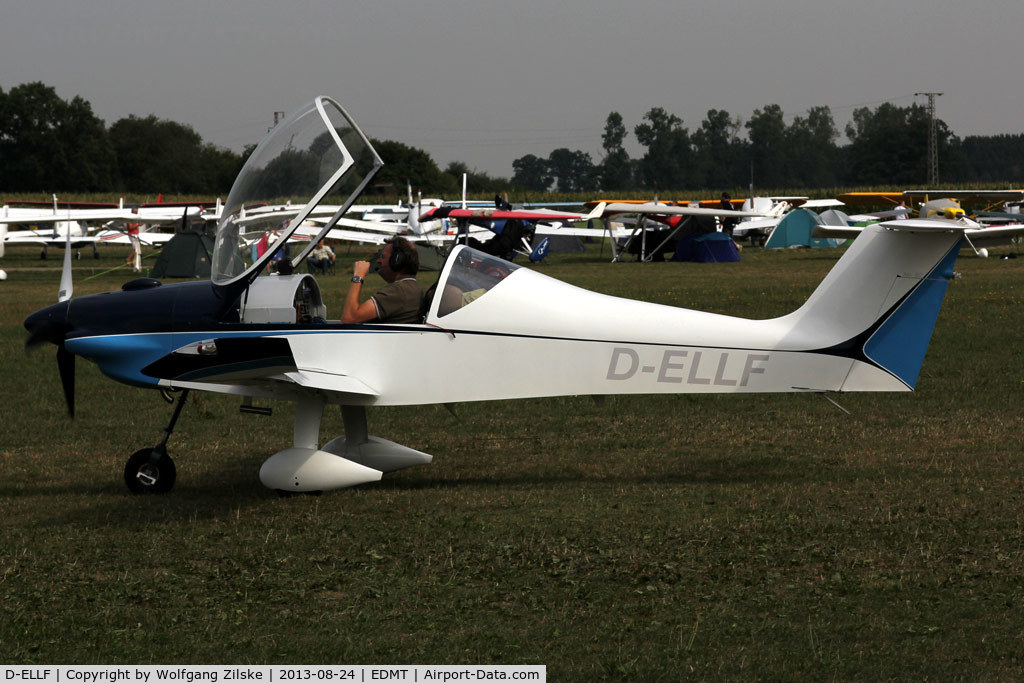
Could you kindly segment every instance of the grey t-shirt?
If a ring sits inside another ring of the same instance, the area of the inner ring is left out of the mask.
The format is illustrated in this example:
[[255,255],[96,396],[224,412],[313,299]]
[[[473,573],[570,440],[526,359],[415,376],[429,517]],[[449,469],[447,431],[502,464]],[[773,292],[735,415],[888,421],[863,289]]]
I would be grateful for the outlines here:
[[378,313],[378,321],[392,323],[414,323],[421,322],[420,309],[423,296],[423,292],[415,278],[404,278],[386,285],[371,296]]

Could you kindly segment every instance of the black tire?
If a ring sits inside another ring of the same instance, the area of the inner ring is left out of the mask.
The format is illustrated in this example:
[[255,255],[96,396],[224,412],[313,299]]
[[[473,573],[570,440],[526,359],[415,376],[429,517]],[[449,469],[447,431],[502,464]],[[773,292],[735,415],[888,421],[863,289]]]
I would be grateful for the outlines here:
[[145,448],[134,453],[127,461],[124,472],[125,483],[130,491],[135,494],[158,493],[167,493],[173,488],[176,477],[176,469],[172,459],[162,450],[151,448]]

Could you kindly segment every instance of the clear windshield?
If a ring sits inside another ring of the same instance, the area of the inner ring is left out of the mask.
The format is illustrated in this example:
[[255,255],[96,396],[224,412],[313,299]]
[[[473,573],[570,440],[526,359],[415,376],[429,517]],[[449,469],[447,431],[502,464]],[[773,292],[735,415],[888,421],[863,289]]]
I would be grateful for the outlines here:
[[326,232],[353,202],[381,164],[380,159],[358,127],[337,103],[321,96],[295,112],[268,134],[245,163],[230,192],[218,228],[213,256],[212,275],[214,282],[223,283],[258,271],[271,259],[283,256],[296,264],[314,247],[318,234]]
[[467,247],[458,247],[449,258],[451,263],[446,279],[438,285],[437,291],[440,296],[437,315],[443,317],[477,300],[501,282],[519,266]]

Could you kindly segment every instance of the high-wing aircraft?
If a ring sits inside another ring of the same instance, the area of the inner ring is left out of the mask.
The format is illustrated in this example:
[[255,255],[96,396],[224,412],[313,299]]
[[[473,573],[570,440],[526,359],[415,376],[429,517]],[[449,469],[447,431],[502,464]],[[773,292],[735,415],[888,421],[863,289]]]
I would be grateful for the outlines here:
[[[613,239],[613,262],[620,261],[626,252],[636,253],[640,261],[649,261],[657,257],[668,243],[684,230],[693,229],[696,220],[779,217],[789,206],[781,202],[767,210],[731,210],[706,206],[685,206],[651,202],[638,203],[630,202],[600,202],[592,209],[592,215],[601,216],[607,226],[611,217],[625,215],[633,215],[638,217],[631,232],[621,247],[617,247],[617,241]],[[648,246],[650,220],[662,226],[654,232],[656,245]]]
[[[383,163],[364,134],[335,100],[320,96],[275,128],[247,160],[229,196],[217,231],[211,281],[167,284],[141,277],[114,292],[72,298],[68,256],[58,302],[27,317],[27,347],[53,342],[69,412],[74,411],[74,362],[78,355],[95,363],[107,377],[133,386],[181,393],[162,442],[135,452],[125,465],[125,482],[133,492],[166,492],[177,476],[166,446],[190,390],[214,391],[238,396],[246,407],[253,398],[287,400],[296,403],[293,445],[270,456],[259,470],[264,486],[284,492],[317,492],[375,481],[384,473],[431,462],[432,456],[368,434],[366,407],[585,394],[907,391],[915,387],[932,331],[966,228],[949,221],[893,221],[865,228],[804,305],[791,314],[768,320],[750,320],[613,297],[573,286],[459,244],[452,250],[427,301],[422,324],[343,324],[330,318],[313,275],[265,275],[273,250],[257,255],[246,245],[273,226],[242,222],[245,205],[289,199],[302,209],[281,230],[279,239],[288,242],[320,203],[339,207],[291,261],[297,266],[353,203]],[[324,443],[320,438],[321,415],[328,404],[341,405],[345,434]],[[495,364],[495,358],[529,358],[531,362]]]
[[[58,209],[58,201],[54,195],[52,209],[0,207],[0,246],[36,245],[43,247],[43,255],[50,246],[78,248],[90,245],[95,253],[96,244],[131,244],[134,248],[141,244],[163,244],[174,235],[155,231],[156,229],[200,216],[201,207],[193,204],[156,205],[127,207],[123,203],[95,208],[85,208],[69,205]],[[11,231],[10,225],[50,226],[42,229]],[[97,233],[93,227],[98,225],[104,228]]]
[[[921,189],[917,190],[870,192],[852,192],[839,195],[838,199],[848,205],[890,206],[897,207],[906,214],[913,210],[915,205],[923,205],[935,200],[950,200],[958,206],[965,204],[980,206],[982,211],[989,210],[996,207],[1024,200],[1024,190],[959,190]],[[926,218],[927,214],[918,217]]]
[[[908,229],[919,229],[923,226],[935,227],[944,225],[953,230],[958,230],[962,236],[961,248],[973,250],[975,254],[983,258],[988,256],[988,247],[1010,244],[1024,235],[1024,225],[1018,224],[998,226],[986,226],[967,217],[959,207],[947,207],[946,212],[931,211],[928,218],[908,218],[881,224],[886,225],[897,224]],[[820,238],[839,238],[844,239],[855,238],[872,226],[843,226],[819,225],[814,228],[813,236]]]
[[[514,209],[498,196],[494,206],[473,208],[447,206],[431,209],[421,216],[419,220],[453,220],[459,228],[453,236],[454,240],[473,247],[488,254],[510,259],[516,253],[527,255],[532,262],[542,259],[546,254],[547,242],[541,242],[535,249],[529,242],[533,235],[550,236],[558,235],[575,236],[581,231],[562,226],[595,218],[596,211],[589,215],[541,209],[530,210]],[[486,230],[486,238],[478,232],[474,237],[470,233],[472,225]],[[582,229],[582,231],[602,237],[602,231]]]

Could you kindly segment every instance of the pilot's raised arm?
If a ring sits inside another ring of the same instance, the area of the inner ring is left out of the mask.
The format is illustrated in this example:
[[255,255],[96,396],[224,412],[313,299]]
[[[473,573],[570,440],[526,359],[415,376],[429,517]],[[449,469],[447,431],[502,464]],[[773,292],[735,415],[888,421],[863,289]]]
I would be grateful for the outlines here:
[[[420,310],[423,294],[416,277],[419,267],[419,261],[415,246],[405,238],[395,237],[373,256],[371,261],[358,261],[354,264],[352,281],[345,298],[341,319],[343,323],[383,322],[390,323],[420,323]],[[387,284],[368,298],[360,302],[363,281],[372,269],[380,274]]]

